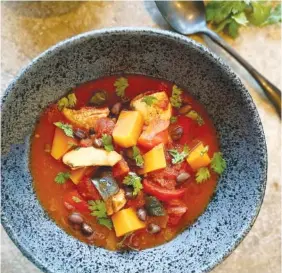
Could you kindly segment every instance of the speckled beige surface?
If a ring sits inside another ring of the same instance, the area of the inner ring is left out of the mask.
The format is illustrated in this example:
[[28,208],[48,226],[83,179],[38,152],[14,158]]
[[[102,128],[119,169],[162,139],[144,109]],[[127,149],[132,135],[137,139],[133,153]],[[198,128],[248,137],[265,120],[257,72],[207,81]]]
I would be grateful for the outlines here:
[[[16,74],[21,69],[33,58],[52,45],[64,39],[89,30],[117,26],[144,26],[169,29],[167,25],[160,15],[153,2],[89,2],[53,3],[49,2],[27,4],[23,3],[1,3],[1,44],[2,48],[1,57],[1,91],[3,91]],[[281,173],[281,123],[274,110],[257,85],[241,67],[225,53],[214,45],[207,39],[206,44],[214,51],[228,62],[239,75],[249,90],[258,108],[265,132],[268,150],[269,161],[268,180],[265,198],[261,211],[255,224],[251,231],[239,246],[223,263],[213,270],[213,273],[277,273],[281,272]],[[277,25],[261,29],[257,28],[242,29],[240,37],[235,41],[228,40],[240,54],[249,61],[262,73],[281,89],[281,26]],[[33,264],[26,259],[14,245],[2,228],[1,249],[1,272],[6,273],[33,273],[40,272]],[[192,37],[199,41],[204,42],[197,37]]]

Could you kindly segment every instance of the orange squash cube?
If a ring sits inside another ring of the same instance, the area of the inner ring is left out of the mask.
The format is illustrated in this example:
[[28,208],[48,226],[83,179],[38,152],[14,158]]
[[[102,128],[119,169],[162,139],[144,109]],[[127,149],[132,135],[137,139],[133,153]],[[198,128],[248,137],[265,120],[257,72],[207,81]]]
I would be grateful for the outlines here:
[[57,127],[56,127],[52,145],[51,154],[56,160],[60,159],[68,150],[70,150],[73,145],[77,145],[77,141],[73,138],[66,136],[63,130]]
[[211,160],[207,152],[203,152],[205,148],[202,142],[201,142],[191,151],[186,160],[193,170],[196,170],[202,167],[205,167],[209,165],[211,161]]

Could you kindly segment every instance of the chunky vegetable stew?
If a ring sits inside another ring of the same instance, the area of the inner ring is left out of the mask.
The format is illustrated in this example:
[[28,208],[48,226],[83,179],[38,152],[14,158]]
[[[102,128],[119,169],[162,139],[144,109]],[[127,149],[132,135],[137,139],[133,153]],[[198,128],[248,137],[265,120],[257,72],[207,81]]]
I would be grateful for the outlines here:
[[80,85],[44,111],[35,129],[31,149],[31,168],[36,192],[43,206],[54,220],[68,233],[89,244],[94,244],[110,250],[118,250],[127,249],[140,250],[162,244],[172,239],[181,231],[191,225],[207,206],[214,192],[218,178],[227,166],[219,149],[215,130],[210,119],[202,106],[179,87],[169,82],[143,76],[128,75],[123,77],[111,76]]

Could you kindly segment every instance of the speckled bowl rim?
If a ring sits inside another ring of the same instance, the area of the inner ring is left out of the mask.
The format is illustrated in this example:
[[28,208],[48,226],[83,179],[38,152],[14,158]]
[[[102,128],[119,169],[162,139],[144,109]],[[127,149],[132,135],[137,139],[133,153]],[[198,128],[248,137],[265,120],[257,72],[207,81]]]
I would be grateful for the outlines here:
[[[115,28],[105,28],[91,31],[80,34],[64,40],[51,47],[32,60],[30,62],[26,67],[20,70],[1,96],[1,112],[5,102],[5,100],[9,93],[17,83],[18,80],[36,63],[43,61],[46,56],[48,58],[49,53],[58,51],[65,46],[75,43],[79,43],[81,38],[87,38],[89,39],[102,36],[105,34],[108,35],[125,32],[143,33],[150,34],[158,34],[168,38],[173,38],[178,40],[207,54],[215,60],[219,66],[220,66],[231,75],[239,82],[241,82],[240,78],[235,73],[220,57],[201,44],[187,37],[168,30],[162,30],[154,28],[144,27],[117,27]],[[264,176],[261,182],[262,193],[260,202],[257,205],[255,213],[252,220],[248,226],[243,228],[238,239],[233,241],[233,243],[226,252],[203,270],[202,273],[206,273],[211,271],[231,254],[240,244],[252,228],[258,216],[264,199],[267,179],[268,160],[265,136],[262,124],[257,109],[253,100],[247,89],[245,87],[240,91],[245,93],[254,109],[253,114],[253,119],[257,122],[262,138],[262,143],[264,146],[264,169]],[[57,273],[52,271],[51,271],[38,259],[31,255],[25,245],[21,243],[13,232],[11,227],[5,217],[2,217],[6,214],[1,211],[1,222],[9,237],[27,259],[29,260],[41,270],[48,273]]]

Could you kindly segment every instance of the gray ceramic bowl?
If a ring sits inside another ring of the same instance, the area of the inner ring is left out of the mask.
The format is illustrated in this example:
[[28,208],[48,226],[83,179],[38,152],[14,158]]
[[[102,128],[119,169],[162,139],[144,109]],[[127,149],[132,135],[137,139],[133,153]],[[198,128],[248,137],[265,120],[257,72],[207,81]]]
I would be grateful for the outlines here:
[[[263,199],[266,181],[267,155],[264,134],[257,111],[249,94],[237,76],[216,56],[204,47],[187,38],[170,32],[148,29],[134,29],[122,28],[89,32],[60,43],[39,56],[20,74],[8,88],[2,101],[2,222],[7,232],[14,242],[28,258],[44,271],[56,273],[64,272],[135,273],[190,273],[207,272],[231,253],[251,228],[258,213]],[[219,182],[215,196],[205,212],[197,222],[169,243],[139,252],[118,253],[87,245],[68,235],[49,218],[39,203],[33,190],[32,181],[28,166],[29,160],[29,139],[37,119],[44,107],[61,97],[68,88],[100,77],[120,73],[143,74],[171,81],[188,90],[205,106],[218,131],[222,151],[227,161],[228,168]]]

